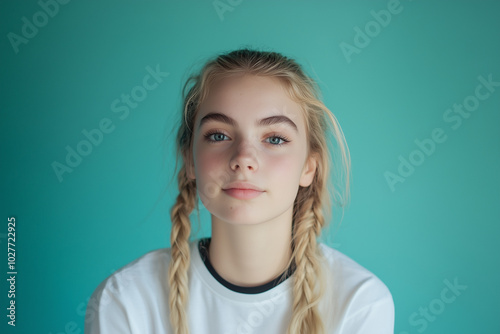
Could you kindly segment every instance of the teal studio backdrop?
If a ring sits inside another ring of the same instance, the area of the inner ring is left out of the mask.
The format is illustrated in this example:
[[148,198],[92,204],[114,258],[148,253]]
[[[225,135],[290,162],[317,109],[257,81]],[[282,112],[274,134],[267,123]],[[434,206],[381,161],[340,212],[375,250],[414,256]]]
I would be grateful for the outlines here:
[[[0,124],[1,170],[0,262],[2,282],[0,286],[1,333],[83,333],[85,308],[92,291],[112,272],[149,251],[170,246],[170,210],[177,192],[176,177],[170,183],[175,166],[173,124],[179,120],[181,86],[189,73],[214,54],[246,46],[281,52],[297,60],[320,84],[326,105],[335,113],[342,127],[352,155],[351,203],[342,213],[337,212],[322,240],[380,276],[392,292],[396,309],[395,333],[500,333],[500,263],[499,259],[500,215],[500,37],[499,1],[265,1],[67,1],[43,0],[39,1],[1,1],[1,120]],[[8,217],[15,217],[15,298],[9,298]],[[196,238],[210,235],[210,215],[201,207],[199,232],[195,213],[192,218]],[[15,299],[15,327],[8,324],[10,301]],[[81,150],[80,159],[66,156],[73,150]],[[122,94],[133,96],[130,105],[122,101]]]

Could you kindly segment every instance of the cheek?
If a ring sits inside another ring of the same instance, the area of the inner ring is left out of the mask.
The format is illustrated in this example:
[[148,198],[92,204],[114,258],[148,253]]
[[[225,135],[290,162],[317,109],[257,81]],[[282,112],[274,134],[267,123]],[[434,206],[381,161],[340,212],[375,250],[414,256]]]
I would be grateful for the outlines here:
[[277,157],[270,159],[267,165],[267,168],[269,172],[269,180],[275,180],[281,182],[285,181],[288,183],[293,184],[299,178],[300,174],[300,165],[301,163],[298,154],[294,155],[290,154],[285,156]]
[[197,156],[196,165],[196,174],[198,181],[204,184],[209,183],[214,183],[221,185],[228,182],[227,179],[226,170],[224,167],[225,160],[220,157],[212,152],[213,153],[201,153]]
[[196,159],[195,163],[197,172],[197,176],[202,177],[215,167],[216,161],[211,155],[207,154],[199,153],[196,158]]

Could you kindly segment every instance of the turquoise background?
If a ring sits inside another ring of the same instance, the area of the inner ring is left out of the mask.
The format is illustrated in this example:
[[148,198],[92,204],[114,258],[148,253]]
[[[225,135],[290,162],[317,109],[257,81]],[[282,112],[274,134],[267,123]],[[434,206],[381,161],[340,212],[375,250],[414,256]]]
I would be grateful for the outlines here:
[[[3,278],[7,276],[7,217],[16,217],[16,328],[7,325],[8,287],[5,278],[0,285],[1,333],[83,333],[85,304],[97,285],[115,270],[151,250],[169,246],[170,221],[169,210],[177,190],[176,181],[170,182],[174,167],[172,124],[179,118],[180,88],[191,69],[199,68],[203,61],[217,53],[245,46],[269,49],[294,57],[320,84],[326,105],[335,113],[344,131],[352,156],[352,197],[339,228],[338,219],[322,239],[375,273],[391,289],[396,305],[396,333],[500,333],[500,267],[498,242],[500,235],[500,86],[495,89],[456,129],[442,118],[448,108],[474,94],[479,75],[500,82],[500,3],[496,1],[457,1],[403,0],[387,25],[371,32],[370,43],[347,58],[340,47],[342,42],[354,45],[355,27],[376,29],[371,11],[386,10],[389,1],[232,1],[231,9],[219,17],[211,1],[69,1],[44,23],[41,5],[35,1],[2,1],[0,14],[1,58],[0,140],[1,150],[1,215],[0,236]],[[65,173],[60,183],[52,167],[54,160],[64,164],[67,144],[74,149],[85,138],[81,131],[94,129],[107,117],[114,127],[71,173]],[[387,172],[397,173],[400,155],[406,159],[418,148],[414,141],[430,137],[434,128],[441,128],[447,137],[406,179],[391,190],[383,174]],[[111,108],[111,102],[142,84],[147,68],[157,66],[169,75],[122,120]],[[7,34],[22,35],[23,17],[33,23],[33,15],[40,25],[38,32],[15,50]],[[446,280],[468,287],[442,310],[436,309]],[[199,236],[210,235],[209,215],[202,209]],[[430,321],[418,314],[420,308],[430,307],[438,313]]]

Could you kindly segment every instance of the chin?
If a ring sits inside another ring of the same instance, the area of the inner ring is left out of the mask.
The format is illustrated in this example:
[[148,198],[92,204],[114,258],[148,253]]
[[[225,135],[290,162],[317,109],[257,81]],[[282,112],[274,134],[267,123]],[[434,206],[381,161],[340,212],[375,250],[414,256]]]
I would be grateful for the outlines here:
[[262,218],[256,215],[256,210],[249,208],[236,208],[236,206],[229,204],[225,204],[229,207],[225,207],[221,210],[210,211],[218,220],[223,221],[228,224],[235,225],[253,225],[260,224],[263,220]]

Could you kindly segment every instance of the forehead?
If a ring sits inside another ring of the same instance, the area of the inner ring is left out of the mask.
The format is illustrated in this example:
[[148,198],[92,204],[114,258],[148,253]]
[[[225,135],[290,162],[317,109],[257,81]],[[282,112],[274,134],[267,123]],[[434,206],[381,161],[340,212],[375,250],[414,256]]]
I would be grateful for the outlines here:
[[282,115],[287,117],[295,123],[300,133],[304,131],[304,117],[301,106],[290,98],[283,84],[279,79],[269,77],[250,75],[242,75],[220,79],[211,86],[207,97],[200,106],[195,125],[198,127],[200,122],[207,114],[214,113],[221,113],[227,115],[239,124],[253,124],[260,120],[271,116]]

